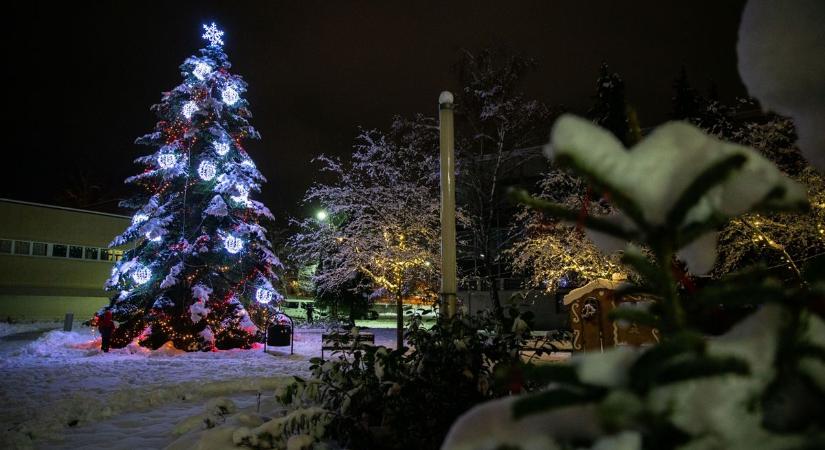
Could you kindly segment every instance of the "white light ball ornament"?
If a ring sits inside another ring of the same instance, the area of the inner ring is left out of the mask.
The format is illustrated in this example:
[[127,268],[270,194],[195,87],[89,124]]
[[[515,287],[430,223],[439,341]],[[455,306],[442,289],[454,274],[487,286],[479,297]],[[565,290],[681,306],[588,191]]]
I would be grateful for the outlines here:
[[198,168],[198,176],[205,181],[211,181],[215,177],[216,173],[216,167],[214,163],[208,160],[206,160],[201,162]]
[[243,241],[239,238],[232,235],[228,235],[224,240],[224,244],[227,251],[231,254],[237,254],[243,247]]
[[183,106],[181,111],[183,116],[187,119],[191,119],[191,117],[194,113],[195,112],[199,110],[199,109],[197,105],[194,101],[190,101],[186,103]]
[[160,168],[165,169],[169,169],[173,167],[177,161],[177,157],[173,154],[165,153],[158,156],[157,160]]
[[203,81],[208,74],[211,73],[212,69],[210,65],[203,62],[198,62],[192,72],[195,77],[199,80]]
[[230,106],[234,105],[240,98],[238,92],[231,86],[224,89],[221,93],[222,98],[223,102]]
[[146,266],[139,265],[132,273],[132,278],[138,285],[143,284],[147,282],[151,278],[152,274],[150,270]]
[[256,298],[257,302],[264,304],[268,304],[272,300],[273,296],[273,292],[271,290],[263,288],[258,288],[256,292]]
[[229,143],[225,142],[216,142],[214,145],[215,152],[222,156],[226,155],[229,151],[230,147]]

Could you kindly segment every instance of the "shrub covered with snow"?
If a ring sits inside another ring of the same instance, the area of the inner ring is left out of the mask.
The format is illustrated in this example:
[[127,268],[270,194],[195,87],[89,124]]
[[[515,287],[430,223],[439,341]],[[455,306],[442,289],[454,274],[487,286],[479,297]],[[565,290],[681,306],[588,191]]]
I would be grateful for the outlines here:
[[[568,116],[557,121],[551,139],[552,156],[584,177],[600,194],[610,198],[621,214],[613,217],[584,217],[583,224],[602,237],[601,241],[624,247],[623,263],[637,272],[642,283],[618,294],[643,294],[655,301],[648,309],[615,309],[613,318],[656,327],[664,334],[661,343],[646,349],[619,348],[575,358],[570,364],[535,368],[532,374],[547,388],[521,397],[498,400],[472,409],[455,423],[442,449],[563,447],[640,449],[645,448],[814,448],[825,443],[825,339],[822,300],[825,295],[825,263],[812,263],[801,285],[785,285],[758,268],[703,288],[688,298],[687,280],[674,263],[678,256],[696,273],[711,266],[715,253],[714,233],[729,219],[753,210],[791,210],[807,206],[803,191],[765,159],[747,148],[719,141],[684,123],[669,123],[657,129],[627,152],[610,133],[580,119]],[[686,317],[687,299],[695,306],[752,304],[756,312],[721,337],[710,339],[695,331]],[[579,211],[521,194],[522,200],[562,219],[579,219]]]
[[439,447],[452,421],[466,410],[479,403],[524,388],[520,380],[509,376],[519,360],[519,347],[530,318],[513,310],[503,323],[491,315],[443,320],[429,329],[422,329],[415,320],[406,335],[411,348],[392,350],[381,346],[364,348],[336,356],[331,361],[313,360],[313,376],[280,390],[275,394],[282,403],[300,409],[317,404],[327,413],[329,422],[322,435],[348,448],[393,449],[435,449]]

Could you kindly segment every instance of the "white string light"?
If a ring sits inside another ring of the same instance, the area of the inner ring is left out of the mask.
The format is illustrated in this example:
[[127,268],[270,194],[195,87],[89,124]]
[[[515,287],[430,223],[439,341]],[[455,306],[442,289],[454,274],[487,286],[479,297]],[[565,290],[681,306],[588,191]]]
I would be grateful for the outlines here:
[[157,160],[160,168],[165,169],[169,169],[173,167],[177,161],[177,157],[173,154],[165,153],[158,156]]
[[209,26],[203,25],[205,32],[202,36],[202,38],[208,40],[211,46],[220,46],[224,45],[222,38],[224,32],[218,29],[214,22]]
[[222,98],[223,102],[230,106],[236,103],[240,99],[238,92],[231,86],[224,89],[221,93]]
[[235,254],[239,252],[243,247],[243,241],[239,238],[232,235],[228,235],[224,240],[224,244],[227,251],[231,254]]
[[192,72],[195,77],[199,80],[204,80],[205,76],[211,73],[212,69],[210,65],[206,63],[202,62],[198,62]]
[[216,169],[215,164],[208,160],[203,160],[200,164],[198,168],[198,173],[201,179],[205,181],[210,181],[215,177],[216,173]]

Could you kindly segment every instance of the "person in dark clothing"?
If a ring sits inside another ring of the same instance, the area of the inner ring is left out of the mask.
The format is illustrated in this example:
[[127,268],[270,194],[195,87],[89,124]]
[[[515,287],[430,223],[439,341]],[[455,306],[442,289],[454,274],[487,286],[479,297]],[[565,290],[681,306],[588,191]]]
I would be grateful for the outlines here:
[[111,311],[106,310],[102,318],[99,319],[98,324],[98,329],[100,333],[102,338],[101,349],[105,352],[109,351],[110,344],[110,340],[111,336],[115,329],[115,325],[113,321]]
[[313,322],[313,316],[314,308],[312,304],[309,302],[306,306],[306,314],[308,323],[312,324]]

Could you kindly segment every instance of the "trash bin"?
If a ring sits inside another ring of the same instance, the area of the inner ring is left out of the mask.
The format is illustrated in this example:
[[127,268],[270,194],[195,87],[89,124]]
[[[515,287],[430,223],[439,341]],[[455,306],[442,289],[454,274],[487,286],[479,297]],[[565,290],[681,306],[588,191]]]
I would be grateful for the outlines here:
[[267,335],[267,344],[270,346],[282,347],[283,346],[291,346],[291,328],[289,325],[281,324],[274,324],[269,327]]

